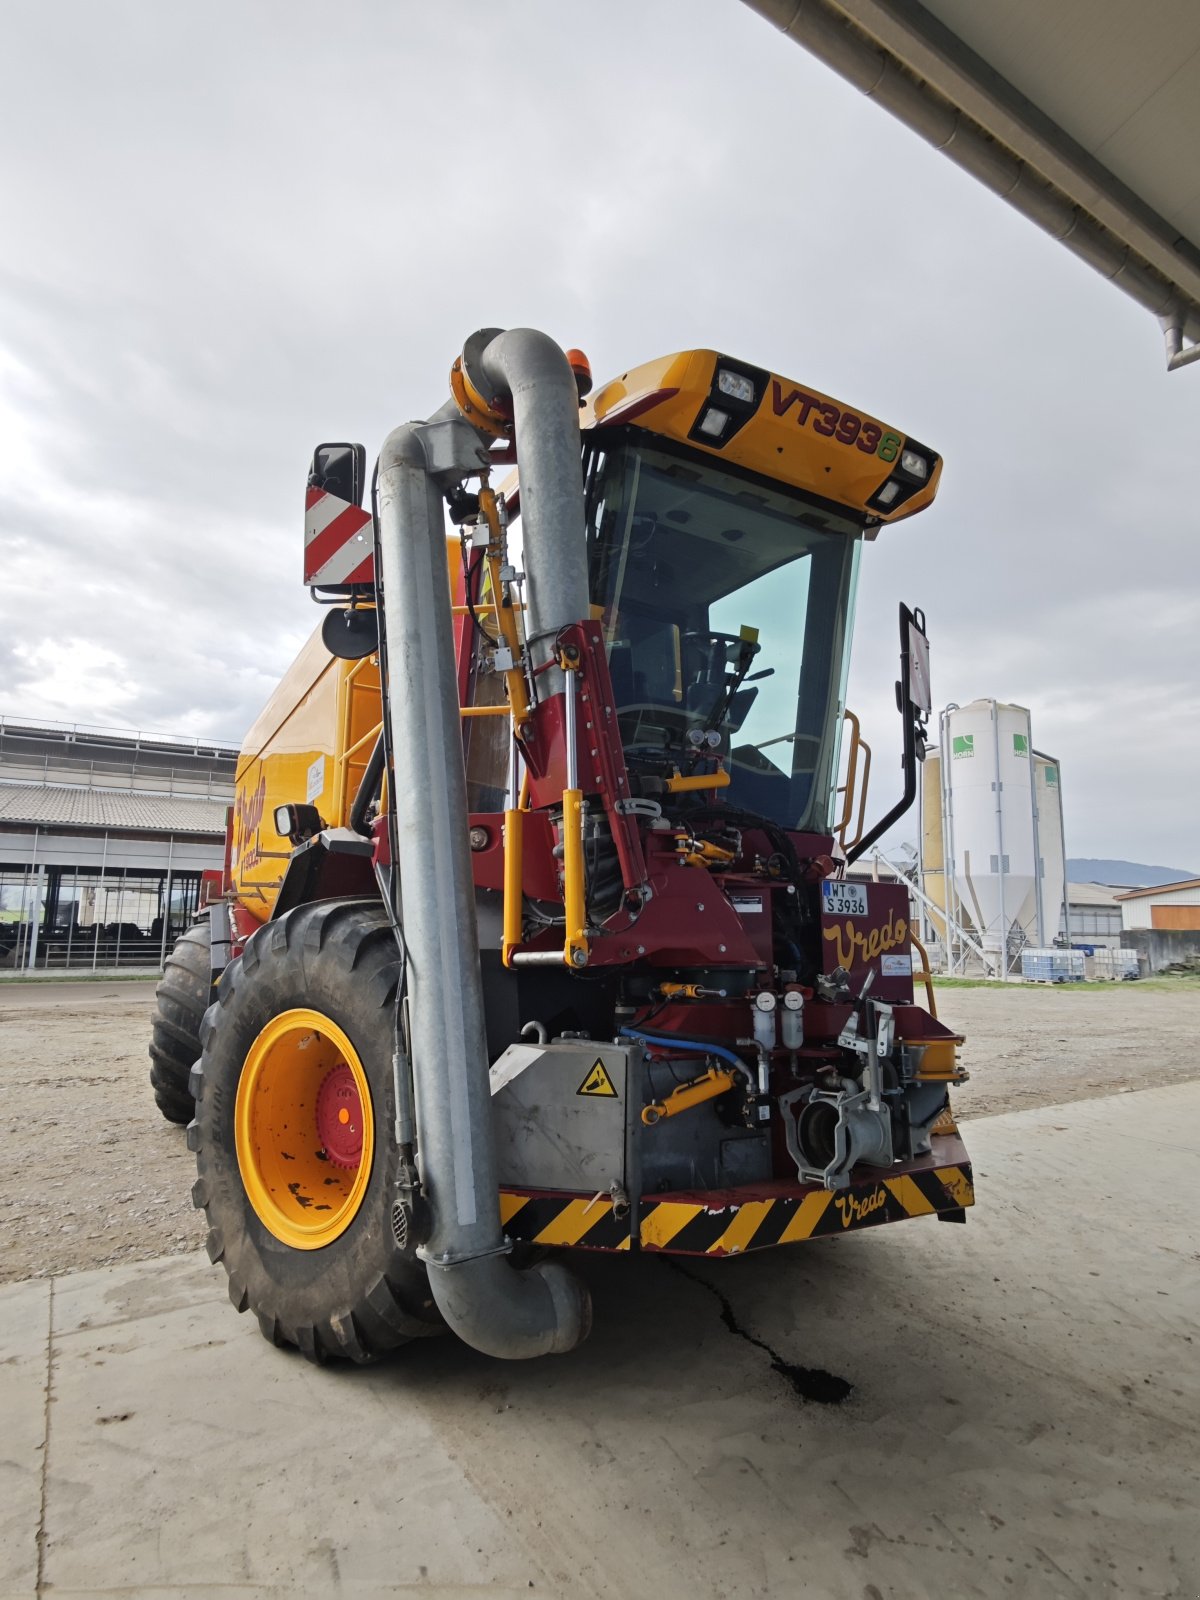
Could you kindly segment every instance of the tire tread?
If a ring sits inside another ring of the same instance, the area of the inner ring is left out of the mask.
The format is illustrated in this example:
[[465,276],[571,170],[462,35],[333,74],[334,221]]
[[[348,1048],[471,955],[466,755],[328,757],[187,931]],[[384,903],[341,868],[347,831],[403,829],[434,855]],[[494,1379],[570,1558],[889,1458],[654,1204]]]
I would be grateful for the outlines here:
[[194,1105],[188,1078],[201,1053],[201,1026],[207,1009],[210,984],[210,924],[206,916],[184,931],[167,957],[162,978],[156,988],[149,1055],[152,1062],[149,1075],[157,1106],[166,1120],[179,1124],[190,1122]]
[[[315,982],[343,984],[352,1007],[379,1041],[383,1012],[389,1027],[399,976],[399,959],[385,909],[377,900],[320,901],[299,907],[254,932],[241,956],[222,973],[215,1000],[198,1029],[204,1052],[189,1076],[196,1112],[187,1134],[198,1161],[193,1200],[209,1220],[209,1255],[228,1272],[230,1298],[239,1310],[251,1310],[268,1342],[296,1347],[312,1363],[340,1359],[369,1364],[408,1342],[443,1330],[421,1266],[393,1250],[387,1217],[370,1235],[374,1259],[392,1263],[348,1282],[337,1239],[316,1255],[329,1255],[327,1303],[319,1304],[325,1281],[306,1276],[304,1288],[291,1292],[280,1259],[309,1254],[273,1247],[274,1279],[257,1254],[254,1234],[262,1225],[250,1217],[228,1137],[217,1134],[221,1104],[233,1099],[238,1072],[221,1053],[267,995],[278,992],[280,1006]],[[381,1117],[380,1137],[390,1137]]]

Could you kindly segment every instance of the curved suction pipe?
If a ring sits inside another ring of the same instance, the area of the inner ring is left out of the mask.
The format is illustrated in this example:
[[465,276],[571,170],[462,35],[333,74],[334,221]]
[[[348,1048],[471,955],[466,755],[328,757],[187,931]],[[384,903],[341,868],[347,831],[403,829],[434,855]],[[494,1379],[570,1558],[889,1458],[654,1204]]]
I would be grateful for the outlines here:
[[387,705],[392,747],[401,759],[395,802],[402,924],[408,952],[410,1035],[421,1178],[432,1213],[432,1228],[421,1253],[428,1264],[432,1293],[447,1322],[465,1341],[493,1355],[516,1359],[569,1349],[586,1337],[591,1322],[587,1291],[563,1266],[545,1263],[522,1273],[509,1266],[501,1223],[483,1002],[441,490],[480,467],[480,436],[448,407],[427,423],[411,423],[392,432],[380,455],[378,489],[381,610],[389,672]]
[[[577,381],[563,350],[550,337],[533,329],[519,328],[503,331],[491,339],[479,356],[478,371],[491,400],[511,400],[519,467],[523,560],[527,582],[527,628],[534,667],[553,658],[554,635],[565,625],[586,620],[590,615]],[[561,673],[551,669],[545,689],[552,694],[562,688]]]
[[448,1325],[468,1344],[486,1354],[502,1359],[520,1359],[569,1351],[585,1339],[591,1327],[591,1301],[587,1289],[575,1275],[558,1262],[544,1262],[524,1271],[517,1271],[504,1255],[494,1254],[444,1266],[428,1260],[429,1279],[434,1298]]

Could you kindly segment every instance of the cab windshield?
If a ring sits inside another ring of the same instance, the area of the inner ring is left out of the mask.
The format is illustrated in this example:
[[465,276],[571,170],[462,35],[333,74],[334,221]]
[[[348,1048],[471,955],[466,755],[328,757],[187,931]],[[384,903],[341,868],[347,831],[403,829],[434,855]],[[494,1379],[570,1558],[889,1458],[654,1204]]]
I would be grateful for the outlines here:
[[854,515],[788,488],[629,431],[591,439],[585,454],[590,589],[593,606],[600,607],[622,739],[631,774],[705,770],[708,756],[723,755],[732,776],[722,800],[795,830],[829,833],[862,522]]

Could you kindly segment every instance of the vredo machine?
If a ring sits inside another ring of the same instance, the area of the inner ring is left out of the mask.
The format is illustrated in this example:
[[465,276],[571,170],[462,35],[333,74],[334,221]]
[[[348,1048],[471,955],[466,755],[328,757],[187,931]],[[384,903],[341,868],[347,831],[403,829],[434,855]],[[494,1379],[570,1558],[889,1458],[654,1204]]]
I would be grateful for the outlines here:
[[368,478],[362,445],[322,444],[308,476],[304,578],[327,613],[248,736],[239,765],[223,880],[167,962],[154,1028],[152,1079],[163,1114],[189,1123],[211,1259],[225,1268],[234,1305],[311,1358],[365,1361],[446,1326],[478,1349],[510,1359],[570,1349],[587,1334],[591,1308],[566,1249],[725,1256],[922,1216],[961,1221],[973,1198],[970,1166],[948,1110],[960,1039],[913,999],[914,939],[904,885],[847,881],[844,868],[912,803],[930,703],[924,616],[900,606],[904,797],[864,832],[867,750],[843,701],[862,546],[934,499],[941,458],[898,430],[762,368],[699,349],[634,368],[592,396],[586,359],[532,330],[483,330],[470,337],[450,373],[450,398],[431,418],[395,429]]

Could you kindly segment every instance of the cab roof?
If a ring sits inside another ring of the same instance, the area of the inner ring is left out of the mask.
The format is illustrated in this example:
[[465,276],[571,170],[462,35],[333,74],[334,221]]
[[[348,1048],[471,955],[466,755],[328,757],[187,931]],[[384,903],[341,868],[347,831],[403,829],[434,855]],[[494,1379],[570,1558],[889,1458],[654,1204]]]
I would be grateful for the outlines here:
[[712,350],[699,349],[666,356],[631,369],[593,393],[581,419],[585,430],[629,424],[862,513],[869,524],[894,522],[925,508],[935,497],[943,463],[937,454],[903,432],[812,388]]

